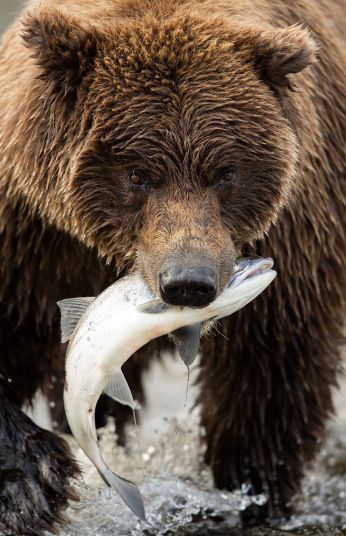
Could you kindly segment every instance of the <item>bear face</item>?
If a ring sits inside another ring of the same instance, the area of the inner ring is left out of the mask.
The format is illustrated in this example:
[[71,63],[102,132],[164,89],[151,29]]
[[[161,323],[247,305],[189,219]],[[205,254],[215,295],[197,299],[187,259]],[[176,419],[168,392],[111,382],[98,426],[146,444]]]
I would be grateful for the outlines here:
[[[61,197],[61,206],[69,206],[67,216],[47,214],[55,224],[77,236],[109,260],[115,259],[119,269],[127,262],[135,263],[153,291],[161,295],[166,302],[182,305],[206,305],[221,291],[233,270],[234,259],[242,244],[261,238],[276,219],[292,188],[298,153],[298,143],[292,119],[291,81],[286,76],[304,69],[314,58],[315,47],[307,32],[297,27],[281,30],[263,30],[226,23],[223,19],[200,20],[195,16],[175,16],[166,21],[141,20],[131,22],[131,30],[124,21],[107,28],[84,28],[82,23],[55,12],[41,12],[39,16],[27,17],[24,37],[26,44],[33,50],[48,101],[55,104],[55,112],[67,115],[70,108],[80,118],[75,141],[70,137],[71,161],[68,173],[62,174],[56,185],[56,195]],[[182,280],[186,288],[182,292],[174,293]],[[164,278],[169,280],[171,293],[165,287]]]

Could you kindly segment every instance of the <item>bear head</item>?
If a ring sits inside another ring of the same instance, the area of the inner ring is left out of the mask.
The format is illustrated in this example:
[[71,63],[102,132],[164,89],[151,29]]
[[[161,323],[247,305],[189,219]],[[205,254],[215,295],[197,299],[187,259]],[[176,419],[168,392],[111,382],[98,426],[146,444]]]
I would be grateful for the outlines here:
[[151,288],[169,304],[205,306],[222,290],[232,272],[236,256],[244,244],[261,238],[275,222],[294,186],[299,147],[296,111],[294,107],[294,75],[314,61],[315,45],[307,31],[296,26],[283,29],[259,28],[218,17],[202,18],[197,14],[174,14],[166,19],[151,16],[90,24],[55,11],[42,11],[28,16],[25,21],[24,39],[36,62],[46,106],[55,114],[55,123],[69,124],[60,151],[70,153],[69,164],[56,181],[54,188],[65,213],[51,213],[49,217],[54,223],[94,248],[108,260],[114,259],[120,270],[127,264],[135,264]]

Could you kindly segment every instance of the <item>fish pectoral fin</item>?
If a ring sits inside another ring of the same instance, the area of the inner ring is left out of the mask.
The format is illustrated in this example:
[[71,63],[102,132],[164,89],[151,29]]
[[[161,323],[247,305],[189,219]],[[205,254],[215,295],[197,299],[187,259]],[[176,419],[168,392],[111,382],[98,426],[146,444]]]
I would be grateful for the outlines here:
[[137,486],[132,482],[119,476],[113,473],[109,468],[105,467],[101,469],[98,469],[99,473],[102,478],[109,486],[114,487],[127,506],[142,520],[145,521],[146,519],[145,514],[145,510],[143,500],[140,492]]
[[183,361],[187,367],[191,366],[197,355],[200,343],[201,324],[197,323],[192,325],[183,327],[176,330],[171,333],[171,336],[176,346],[180,356]]
[[133,397],[129,386],[121,369],[119,369],[114,373],[104,389],[104,391],[109,397],[122,404],[127,405],[134,409],[135,406]]
[[90,305],[95,299],[94,297],[78,297],[80,298],[67,299],[61,300],[57,302],[61,312],[61,340],[63,343],[69,340],[78,322],[84,313]]
[[165,311],[169,308],[169,306],[158,299],[152,301],[141,304],[137,306],[137,310],[144,313],[151,314],[157,314],[161,313]]

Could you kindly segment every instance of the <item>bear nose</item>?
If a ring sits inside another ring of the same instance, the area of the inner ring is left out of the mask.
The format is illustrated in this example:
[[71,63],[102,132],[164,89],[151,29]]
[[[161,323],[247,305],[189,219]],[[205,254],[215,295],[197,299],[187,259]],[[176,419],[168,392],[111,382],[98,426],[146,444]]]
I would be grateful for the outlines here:
[[217,279],[216,275],[211,269],[204,267],[190,268],[175,266],[164,270],[160,275],[160,291],[163,301],[168,304],[181,306],[200,307],[206,306],[215,299],[217,291]]

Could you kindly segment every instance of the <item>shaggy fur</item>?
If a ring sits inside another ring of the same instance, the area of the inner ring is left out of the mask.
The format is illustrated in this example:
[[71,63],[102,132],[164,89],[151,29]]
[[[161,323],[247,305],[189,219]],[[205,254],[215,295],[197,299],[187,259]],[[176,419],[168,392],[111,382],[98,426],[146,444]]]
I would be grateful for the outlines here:
[[[218,293],[229,277],[236,255],[247,252],[273,256],[279,275],[274,284],[253,303],[218,326],[225,336],[209,337],[204,341],[200,376],[202,425],[205,429],[206,457],[220,488],[232,489],[246,482],[250,493],[269,492],[268,506],[248,516],[288,515],[307,463],[312,460],[324,434],[325,422],[332,412],[331,388],[336,384],[345,292],[345,227],[346,201],[343,163],[345,134],[344,61],[341,38],[344,27],[342,0],[295,2],[260,0],[185,0],[161,2],[153,0],[44,0],[36,9],[33,2],[3,38],[0,53],[0,236],[2,255],[0,266],[1,331],[0,374],[0,437],[6,456],[0,468],[0,504],[11,504],[11,508],[0,509],[0,527],[20,534],[23,526],[33,535],[61,520],[60,512],[69,497],[66,478],[78,472],[62,440],[39,430],[18,409],[39,387],[51,394],[52,376],[62,378],[63,352],[59,342],[56,300],[72,296],[95,294],[133,266],[140,270],[153,292],[159,291],[159,274],[175,261],[193,268],[203,264],[218,273]],[[140,370],[148,361],[145,351],[128,364],[130,386],[142,397]],[[43,463],[33,463],[32,448],[42,453]]]

